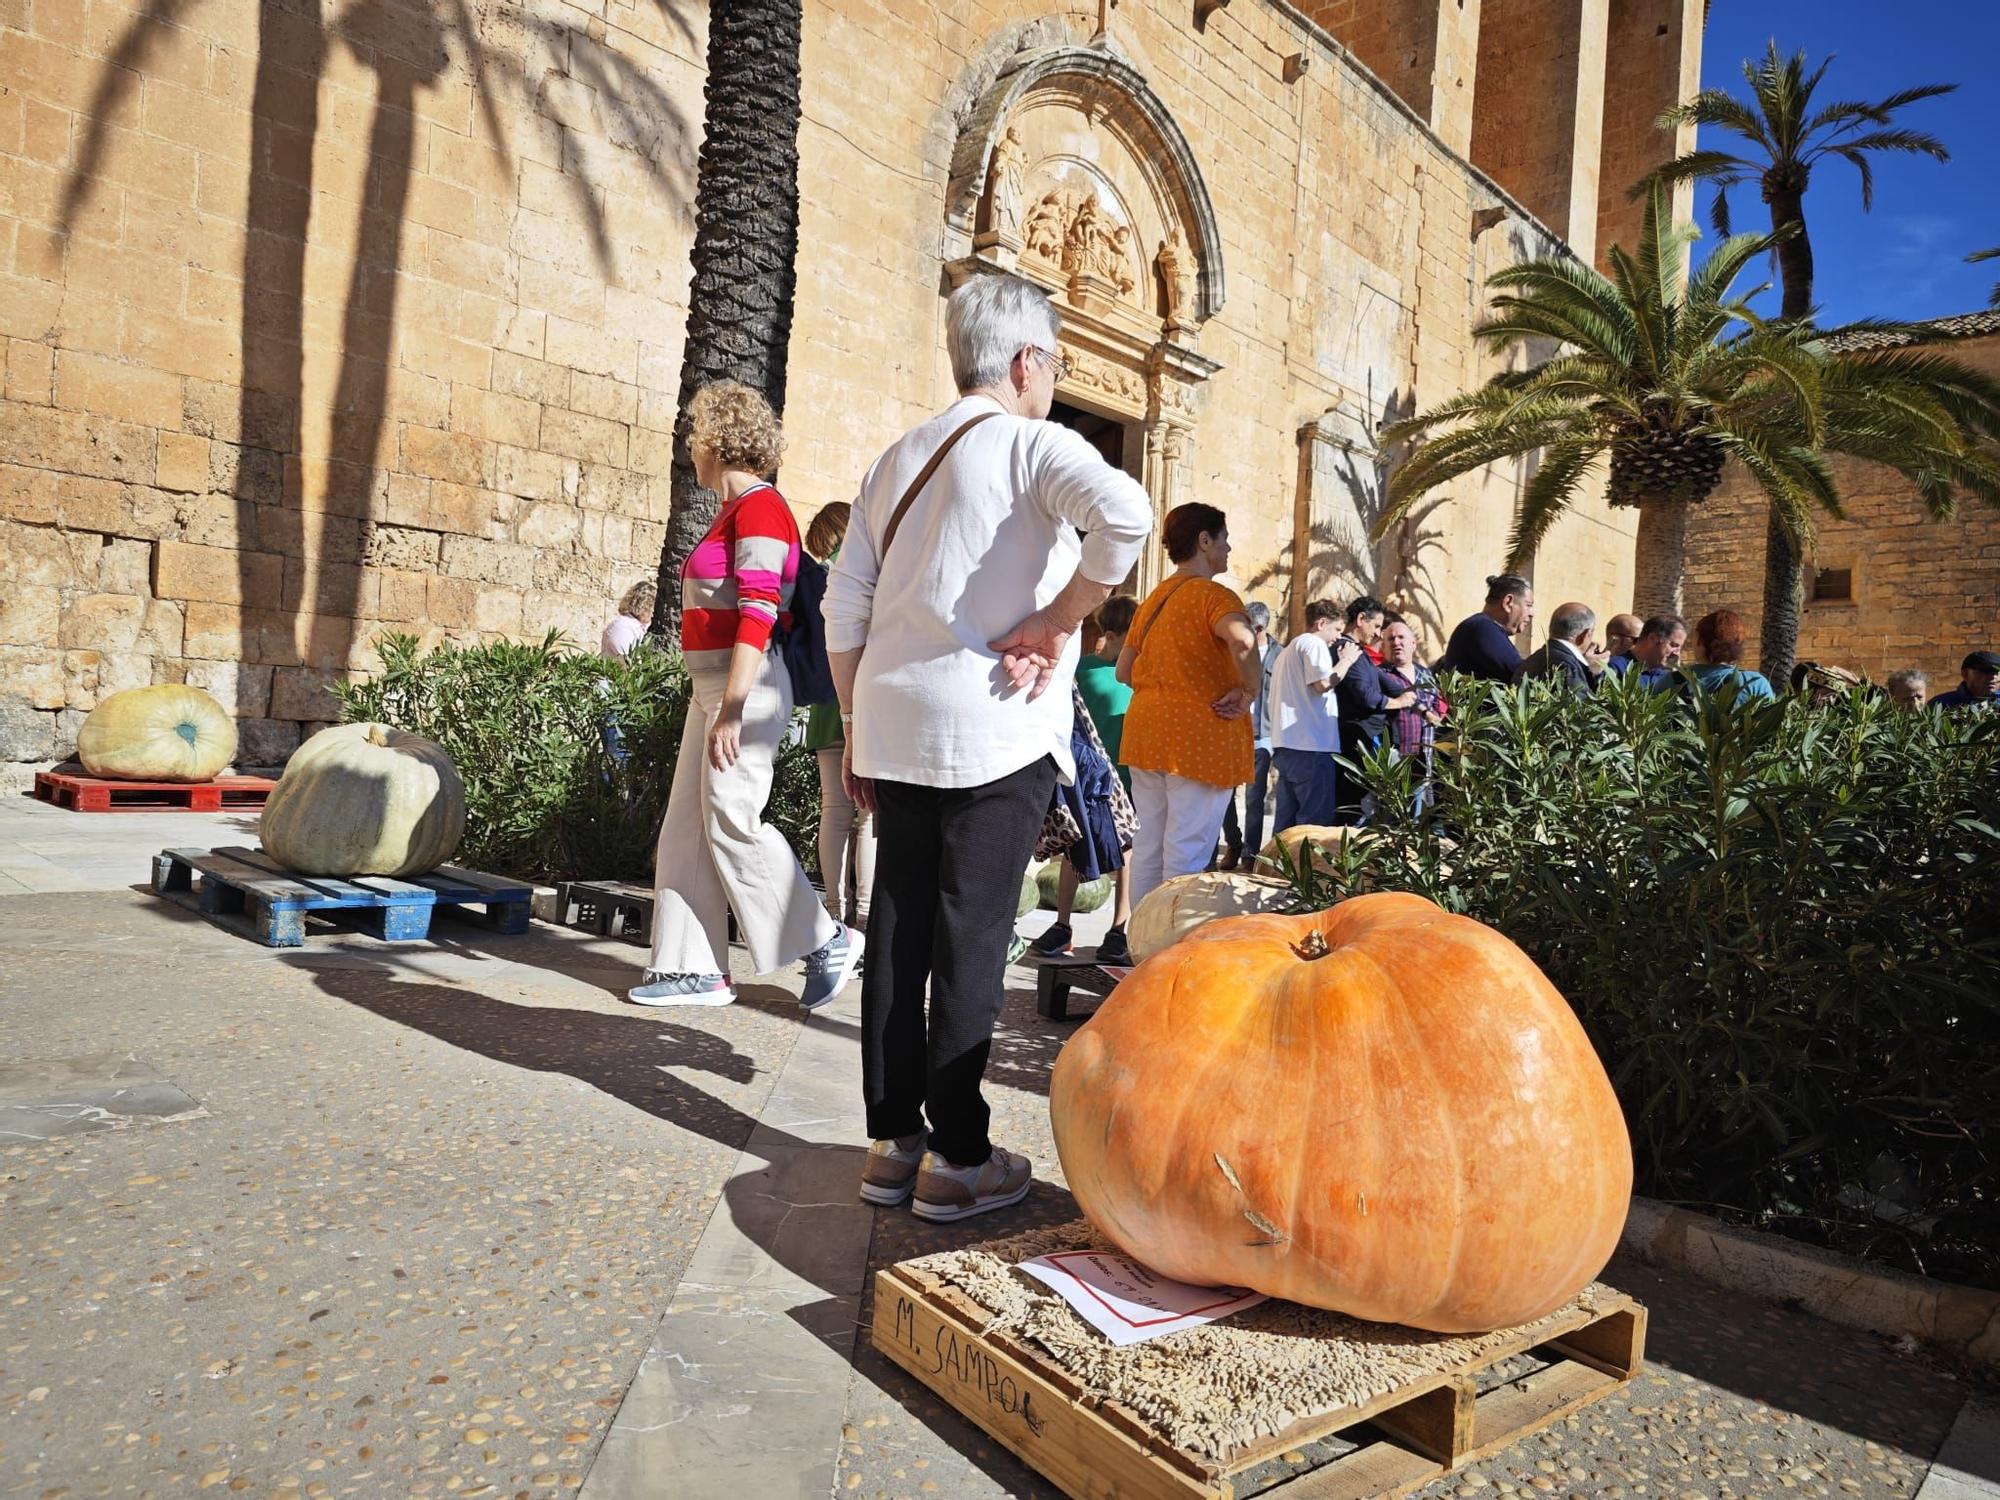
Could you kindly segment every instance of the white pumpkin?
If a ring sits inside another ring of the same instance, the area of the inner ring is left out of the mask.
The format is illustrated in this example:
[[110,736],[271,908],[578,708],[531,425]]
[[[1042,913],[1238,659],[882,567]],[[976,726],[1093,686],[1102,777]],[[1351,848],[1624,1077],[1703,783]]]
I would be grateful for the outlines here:
[[1148,894],[1135,909],[1128,927],[1128,939],[1135,961],[1142,962],[1177,942],[1205,923],[1219,918],[1281,911],[1292,894],[1289,884],[1283,881],[1219,871],[1196,873],[1172,878]]
[[1375,838],[1372,833],[1358,827],[1300,824],[1286,829],[1268,841],[1260,852],[1258,865],[1261,872],[1282,877],[1285,867],[1278,856],[1281,848],[1295,867],[1301,867],[1308,854],[1304,846],[1311,844],[1312,865],[1323,873],[1332,870],[1343,846],[1351,839],[1358,845]]
[[307,875],[405,877],[429,871],[449,859],[463,837],[466,791],[449,755],[434,742],[378,722],[332,726],[313,735],[290,759],[262,814],[260,831],[265,852],[288,868]]
[[109,695],[92,710],[77,734],[77,757],[87,771],[96,777],[146,781],[205,782],[217,775],[234,757],[239,737],[232,716],[212,697],[201,689],[176,683],[127,689]]

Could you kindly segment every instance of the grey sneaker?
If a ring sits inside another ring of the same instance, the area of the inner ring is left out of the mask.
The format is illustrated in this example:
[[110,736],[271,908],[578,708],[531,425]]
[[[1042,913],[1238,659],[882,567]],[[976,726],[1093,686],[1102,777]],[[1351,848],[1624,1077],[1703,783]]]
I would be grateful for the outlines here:
[[805,983],[801,996],[801,1004],[807,1011],[816,1011],[831,1003],[845,988],[854,975],[863,955],[866,940],[859,931],[843,925],[835,937],[804,959]]
[[986,1163],[969,1167],[956,1167],[934,1152],[926,1152],[917,1171],[912,1208],[917,1216],[933,1222],[951,1222],[1018,1203],[1028,1194],[1032,1181],[1032,1164],[1026,1157],[995,1147]]
[[920,1132],[906,1137],[872,1142],[864,1169],[860,1193],[861,1201],[882,1206],[898,1206],[910,1197],[925,1150],[926,1135]]
[[631,1003],[657,1007],[679,1005],[724,1006],[732,1003],[735,996],[726,976],[719,974],[681,974],[647,970],[643,976],[641,984],[628,991],[627,998]]

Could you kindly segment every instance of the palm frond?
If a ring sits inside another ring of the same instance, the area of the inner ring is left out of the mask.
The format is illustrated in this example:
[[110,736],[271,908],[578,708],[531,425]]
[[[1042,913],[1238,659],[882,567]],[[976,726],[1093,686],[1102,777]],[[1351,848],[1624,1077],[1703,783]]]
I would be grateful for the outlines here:
[[1710,208],[1710,222],[1718,237],[1726,240],[1732,237],[1731,213],[1725,184],[1718,184],[1712,198]]
[[1857,170],[1860,182],[1862,205],[1864,212],[1872,211],[1874,188],[1873,168],[1866,155],[1858,149],[1847,147],[1833,148],[1834,153],[1851,163]]
[[1694,150],[1662,165],[1627,189],[1628,200],[1637,201],[1656,183],[1669,187],[1698,180],[1734,185],[1755,174],[1758,168],[1752,163],[1731,153],[1715,150]]
[[[2000,258],[2000,246],[1974,252],[1966,257],[1967,263],[1977,263]],[[1989,295],[1989,306],[2000,310],[2000,283],[1996,283]]]
[[1656,121],[1657,128],[1670,131],[1687,124],[1729,130],[1767,149],[1769,145],[1764,123],[1755,110],[1723,89],[1702,90],[1686,101],[1663,112]]
[[1845,155],[1849,152],[1887,151],[1926,155],[1940,161],[1949,161],[1949,150],[1940,139],[1928,133],[1904,128],[1887,128],[1865,134],[1835,139],[1815,147],[1808,155],[1808,160],[1833,150]]
[[1591,438],[1552,446],[1545,451],[1537,470],[1523,490],[1520,507],[1510,537],[1506,566],[1509,571],[1520,572],[1531,563],[1550,527],[1569,509],[1580,490],[1585,475],[1608,446],[1602,439]]

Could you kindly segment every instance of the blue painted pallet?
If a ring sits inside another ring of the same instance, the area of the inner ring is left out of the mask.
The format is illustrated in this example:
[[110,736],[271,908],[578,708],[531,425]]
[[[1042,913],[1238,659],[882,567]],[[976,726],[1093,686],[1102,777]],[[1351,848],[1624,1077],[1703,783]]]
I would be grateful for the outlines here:
[[356,915],[385,941],[408,941],[426,938],[434,910],[444,906],[505,934],[526,932],[531,916],[532,888],[515,881],[446,865],[408,881],[360,875],[351,880],[298,874],[286,869],[259,850],[235,847],[214,849],[166,849],[154,857],[154,893],[216,919],[241,914],[258,940],[276,948],[303,944],[307,913]]

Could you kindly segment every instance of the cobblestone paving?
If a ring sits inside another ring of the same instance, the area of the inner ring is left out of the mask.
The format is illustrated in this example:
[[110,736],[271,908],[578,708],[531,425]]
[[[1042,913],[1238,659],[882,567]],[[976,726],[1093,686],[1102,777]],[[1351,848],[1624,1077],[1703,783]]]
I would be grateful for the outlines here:
[[[1602,1500],[1748,1500],[1752,1497],[1913,1497],[1967,1392],[1952,1376],[1920,1360],[1899,1355],[1878,1339],[1734,1294],[1689,1277],[1620,1258],[1603,1277],[1648,1304],[1650,1320],[1647,1369],[1627,1390],[1420,1492],[1422,1499],[1506,1495]],[[1061,1493],[865,1343],[872,1302],[865,1305],[843,1442],[838,1494],[885,1499],[926,1495],[1056,1497]],[[1010,1086],[990,1090],[995,1140],[1034,1157],[1039,1181],[1026,1205],[955,1226],[929,1226],[905,1211],[877,1211],[870,1271],[907,1258],[1072,1219],[1077,1211],[1062,1184],[1046,1114],[1046,1071],[1069,1028],[1037,1019],[1031,989],[1019,985],[1008,999],[991,1076]]]
[[128,1049],[201,1102],[206,1117],[0,1147],[0,1495],[512,1496],[574,1493],[796,1033],[796,1010],[778,990],[751,989],[749,1004],[703,1013],[700,1029],[617,1002],[638,950],[547,931],[509,940],[439,923],[446,944],[391,948],[366,938],[323,940],[283,957],[141,895],[16,896],[0,904],[0,1054],[14,1063]]

